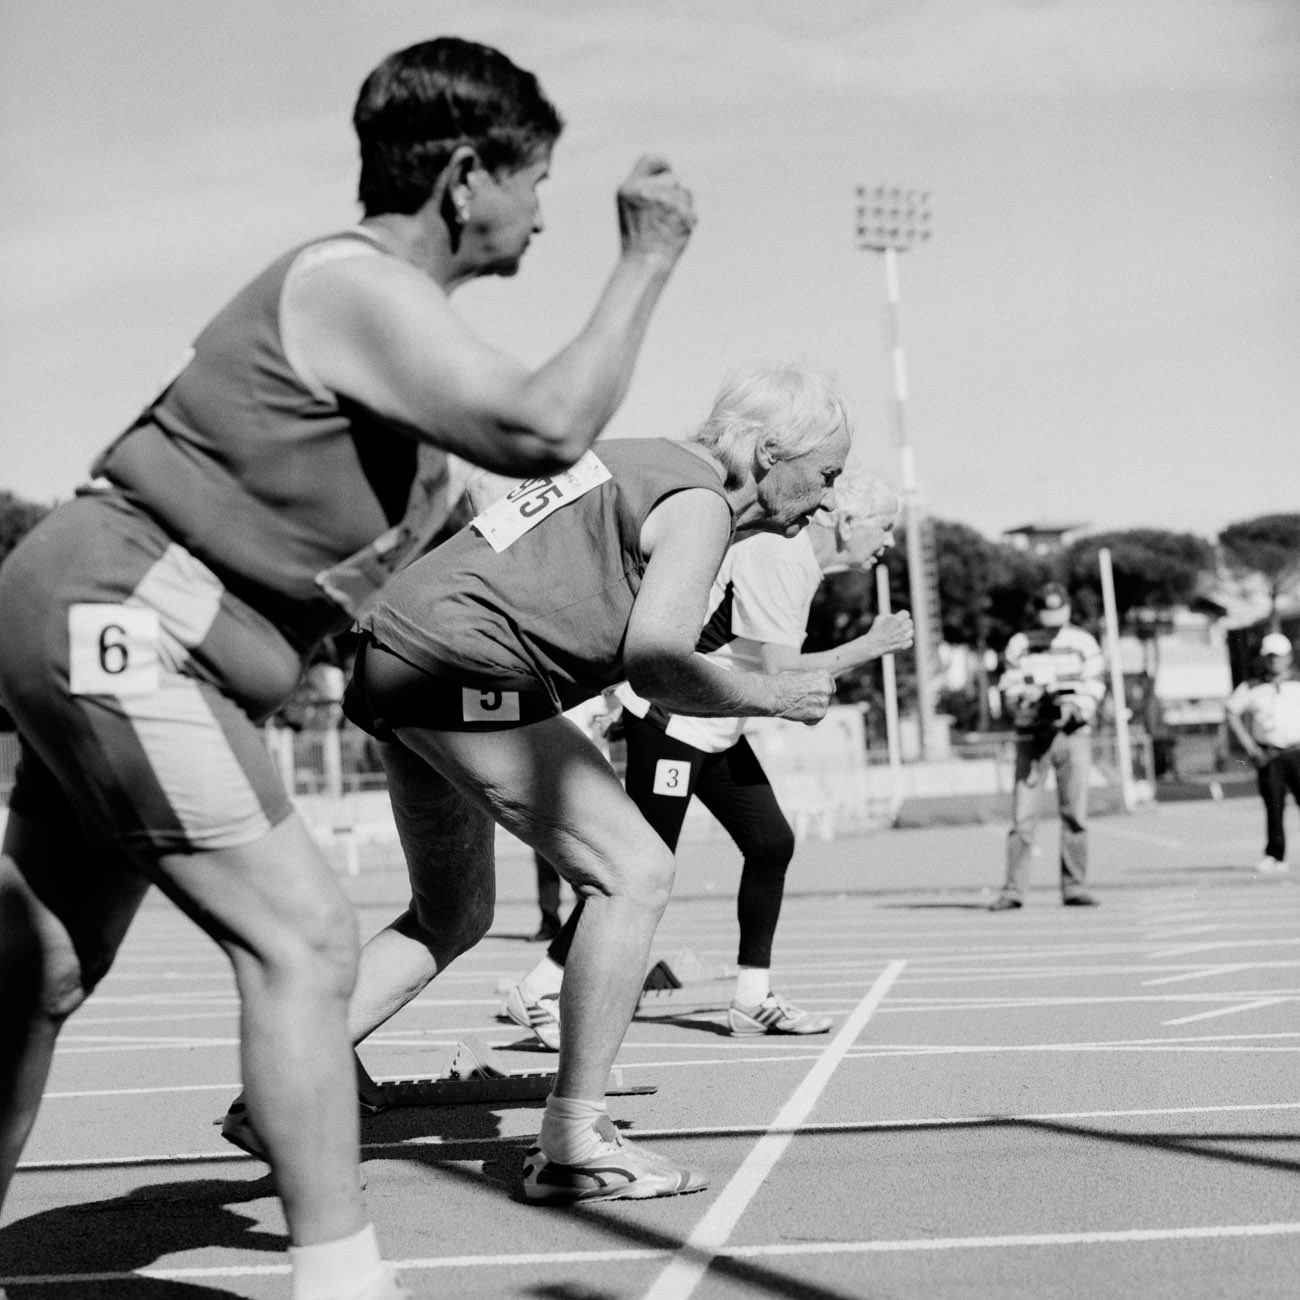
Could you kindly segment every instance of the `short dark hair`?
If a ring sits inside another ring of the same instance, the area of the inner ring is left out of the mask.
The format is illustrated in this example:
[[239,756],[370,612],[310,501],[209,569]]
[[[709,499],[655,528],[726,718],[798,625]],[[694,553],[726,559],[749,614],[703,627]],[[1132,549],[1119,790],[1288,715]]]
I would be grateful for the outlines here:
[[437,180],[457,146],[471,145],[487,170],[515,169],[526,164],[540,150],[551,146],[563,130],[563,121],[533,76],[493,47],[453,37],[442,37],[407,47],[385,58],[363,81],[352,120],[360,143],[361,167],[358,196],[367,217],[386,213],[413,214],[427,201]]

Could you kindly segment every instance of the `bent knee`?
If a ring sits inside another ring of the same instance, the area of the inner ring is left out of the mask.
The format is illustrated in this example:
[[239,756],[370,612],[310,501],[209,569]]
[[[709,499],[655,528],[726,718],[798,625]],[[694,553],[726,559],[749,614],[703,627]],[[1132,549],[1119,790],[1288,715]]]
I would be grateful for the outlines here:
[[409,912],[415,928],[415,936],[438,958],[440,967],[472,948],[489,932],[495,910],[490,900],[469,902],[453,909],[443,902],[425,897],[412,898]]
[[774,832],[752,847],[751,851],[746,854],[746,865],[751,865],[766,874],[777,875],[784,875],[794,855],[796,844],[793,830],[787,826],[781,831]]
[[349,906],[330,903],[259,932],[251,945],[226,945],[238,970],[250,962],[267,983],[308,987],[329,996],[347,998],[355,985],[360,946],[356,917]]
[[666,906],[674,880],[675,868],[674,855],[660,839],[652,834],[641,843],[629,843],[623,850],[601,861],[573,887],[584,896],[606,896],[623,900],[648,910],[661,911]]

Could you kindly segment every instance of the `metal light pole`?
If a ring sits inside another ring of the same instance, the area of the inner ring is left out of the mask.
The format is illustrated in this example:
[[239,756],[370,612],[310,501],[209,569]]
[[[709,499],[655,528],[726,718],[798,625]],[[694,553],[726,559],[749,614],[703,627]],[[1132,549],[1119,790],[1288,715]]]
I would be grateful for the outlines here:
[[907,382],[900,327],[898,254],[930,238],[930,192],[882,185],[871,187],[857,186],[857,247],[884,255],[894,399],[892,404],[895,438],[899,456],[904,503],[910,603],[914,624],[919,746],[922,760],[932,755],[935,696],[932,668],[935,658],[934,632],[937,621],[932,610],[921,531],[923,522],[912,451],[907,437],[905,417]]

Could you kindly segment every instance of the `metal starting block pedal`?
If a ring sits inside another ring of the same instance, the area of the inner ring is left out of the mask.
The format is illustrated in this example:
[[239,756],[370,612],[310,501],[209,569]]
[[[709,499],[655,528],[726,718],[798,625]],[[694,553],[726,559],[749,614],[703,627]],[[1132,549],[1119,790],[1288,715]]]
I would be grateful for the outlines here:
[[[358,1060],[358,1089],[363,1115],[374,1115],[393,1108],[532,1100],[546,1100],[555,1082],[555,1071],[510,1071],[502,1066],[492,1049],[481,1039],[472,1037],[457,1043],[447,1075],[378,1082],[370,1077]],[[622,1068],[615,1066],[606,1085],[606,1095],[617,1096],[654,1094],[658,1086],[624,1084]]]
[[672,1015],[695,1011],[725,1008],[731,1001],[734,991],[734,971],[725,965],[710,965],[702,962],[692,950],[684,949],[656,961],[647,974],[638,1003],[636,1016]]

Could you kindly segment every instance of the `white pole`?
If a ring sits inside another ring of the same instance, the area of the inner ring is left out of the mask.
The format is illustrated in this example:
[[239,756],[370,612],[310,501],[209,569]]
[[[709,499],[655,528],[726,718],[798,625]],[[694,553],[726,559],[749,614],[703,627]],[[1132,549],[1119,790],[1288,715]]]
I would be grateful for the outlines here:
[[[891,818],[896,816],[902,804],[902,767],[896,673],[893,653],[881,658],[885,707],[887,746],[891,777]],[[876,567],[877,617],[892,613],[888,569],[881,563]]]
[[1104,608],[1107,650],[1116,727],[1117,757],[1120,773],[1122,803],[1126,812],[1132,811],[1136,804],[1127,709],[1120,658],[1119,629],[1110,550],[1102,547],[1098,554]]
[[909,575],[909,590],[914,626],[914,659],[916,668],[918,739],[921,760],[933,757],[934,737],[933,733],[936,708],[934,685],[930,675],[934,656],[928,582],[921,540],[920,500],[912,448],[908,440],[905,411],[908,397],[907,374],[901,339],[900,312],[900,284],[898,252],[892,245],[883,249],[893,384],[893,409],[895,438],[899,456],[905,513],[905,538]]

